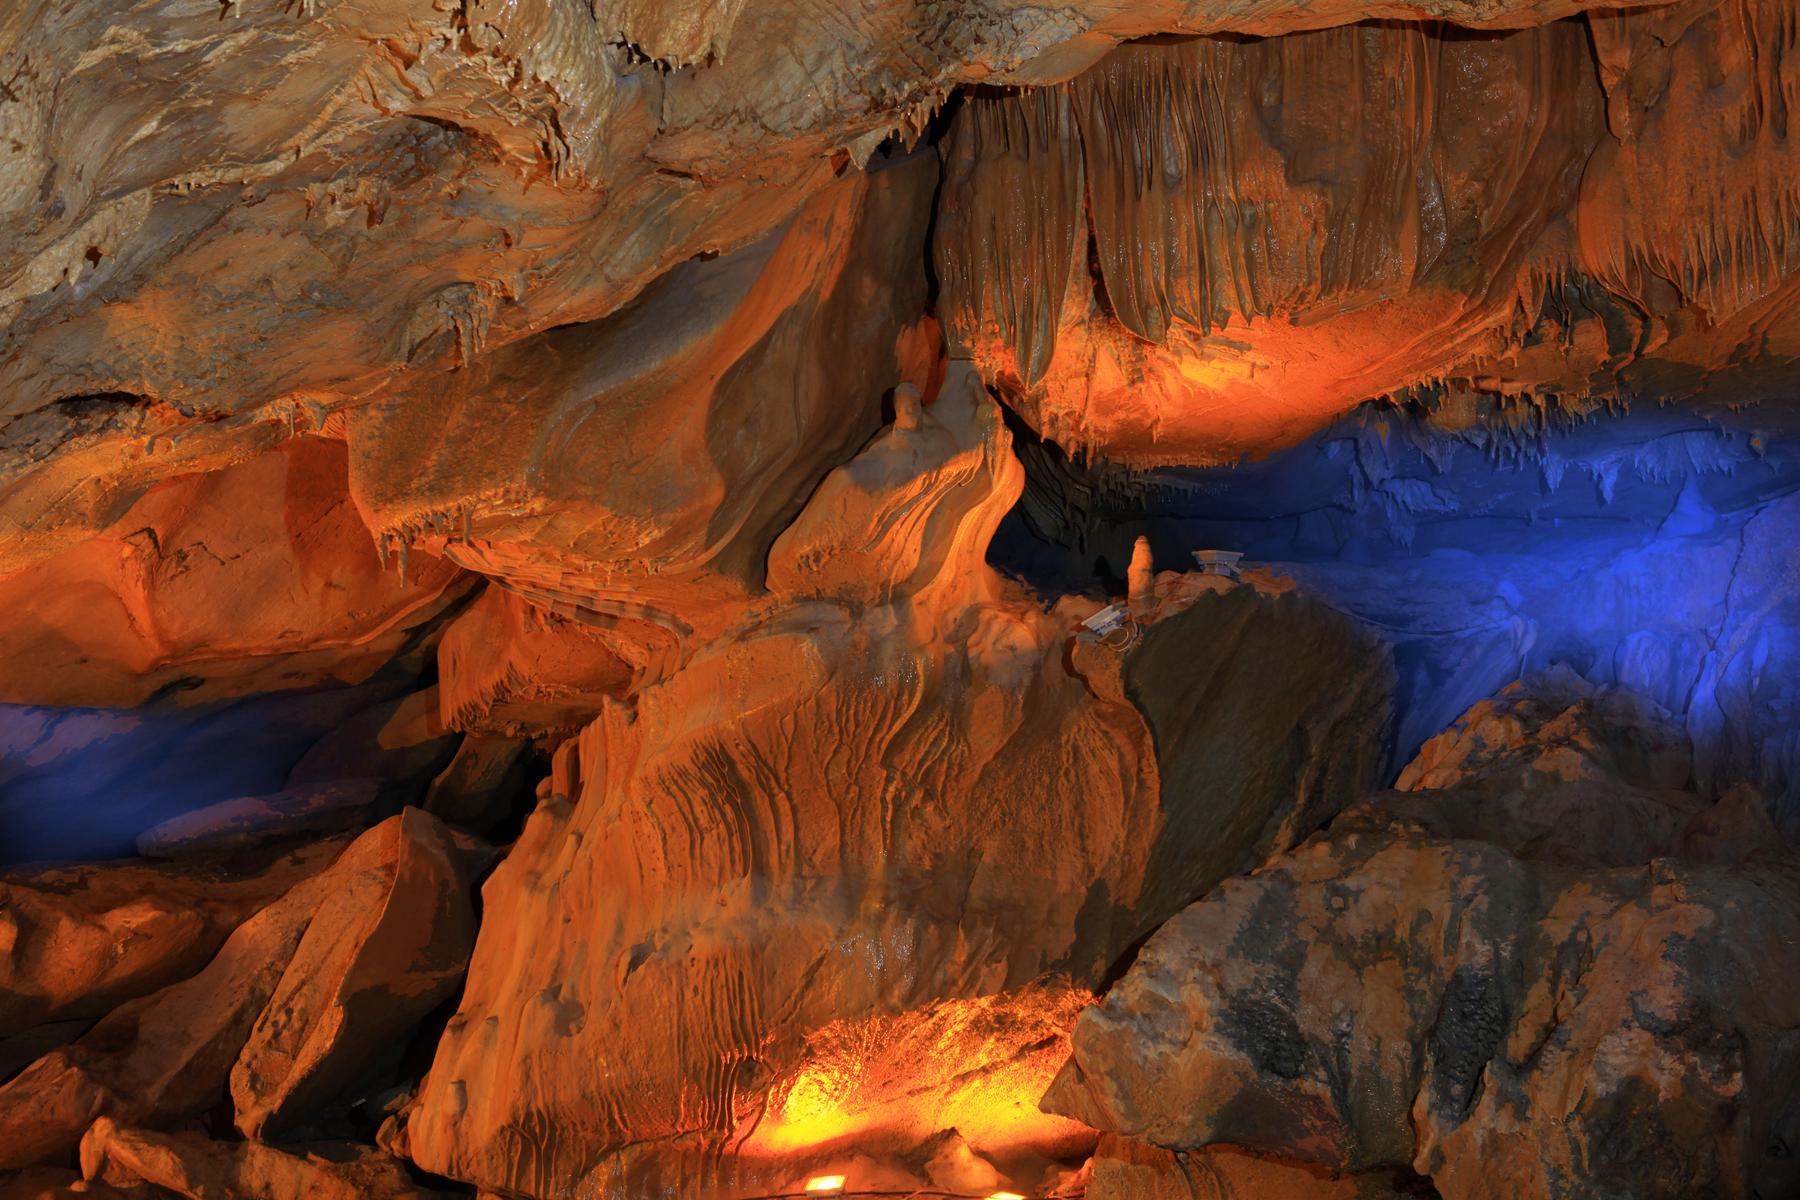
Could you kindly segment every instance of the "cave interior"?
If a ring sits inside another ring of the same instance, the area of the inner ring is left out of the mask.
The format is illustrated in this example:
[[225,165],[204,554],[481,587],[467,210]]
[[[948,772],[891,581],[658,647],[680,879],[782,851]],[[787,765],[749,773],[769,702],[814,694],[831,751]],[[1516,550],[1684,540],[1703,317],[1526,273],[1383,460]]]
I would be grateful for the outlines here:
[[1800,130],[1798,0],[1322,0],[963,0],[150,0],[18,0],[0,16],[0,672],[0,1200],[772,1200],[813,1196],[1063,1200],[1795,1200],[1800,1197]]

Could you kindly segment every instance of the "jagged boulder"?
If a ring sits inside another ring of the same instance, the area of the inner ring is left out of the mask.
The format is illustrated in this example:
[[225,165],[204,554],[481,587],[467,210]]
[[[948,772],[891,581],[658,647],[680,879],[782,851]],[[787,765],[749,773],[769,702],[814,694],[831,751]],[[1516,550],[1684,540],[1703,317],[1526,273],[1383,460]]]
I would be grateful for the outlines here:
[[148,1186],[156,1191],[197,1200],[429,1200],[446,1194],[416,1186],[402,1164],[368,1147],[341,1143],[283,1150],[257,1143],[220,1143],[192,1133],[167,1134],[121,1126],[109,1117],[100,1117],[83,1137],[80,1148],[81,1167],[89,1186],[101,1191]]
[[461,978],[473,943],[475,922],[457,849],[444,825],[424,811],[409,808],[383,828],[392,854],[353,873],[339,872],[338,887],[318,908],[232,1068],[230,1084],[239,1129],[252,1138],[282,1129],[352,1083],[391,1042],[452,993]]
[[[1711,837],[1747,816],[1742,792],[1686,830],[1701,853],[1613,866],[1630,842],[1601,841],[1584,863],[1577,839],[1509,846],[1503,839],[1524,826],[1534,774],[1551,785],[1550,812],[1566,808],[1560,789],[1583,774],[1538,771],[1545,763],[1661,762],[1657,741],[1608,741],[1608,713],[1640,733],[1641,708],[1590,690],[1570,707],[1565,679],[1531,697],[1516,691],[1474,711],[1408,774],[1453,786],[1347,812],[1323,833],[1247,878],[1231,880],[1157,931],[1122,982],[1075,1026],[1072,1057],[1043,1101],[1048,1109],[1173,1151],[1234,1144],[1339,1171],[1410,1167],[1429,1176],[1446,1200],[1519,1196],[1748,1197],[1788,1194],[1800,1181],[1786,1147],[1800,1106],[1800,986],[1788,964],[1800,927],[1800,857],[1779,842]],[[1630,788],[1615,782],[1600,797],[1627,797],[1618,819],[1631,821]],[[1429,797],[1442,819],[1410,819]],[[1498,795],[1497,819],[1469,815]]]
[[[435,818],[415,810],[390,819],[355,839],[328,869],[307,879],[237,927],[202,971],[188,979],[116,1008],[73,1044],[45,1055],[0,1088],[0,1170],[21,1167],[70,1152],[95,1118],[106,1114],[128,1123],[175,1121],[195,1113],[222,1099],[233,1067],[255,1034],[256,1100],[270,1109],[315,1093],[323,1084],[360,1065],[345,1059],[367,1049],[367,1039],[396,1031],[424,993],[441,994],[445,972],[437,931],[421,923],[449,916],[443,933],[454,943],[458,930],[452,912],[443,914],[442,872],[414,869],[420,858],[440,862],[445,834]],[[358,956],[362,943],[336,926],[346,908],[373,922],[372,963]],[[365,988],[387,981],[400,1000],[367,1025]],[[295,954],[307,948],[306,977],[289,973]],[[440,954],[415,964],[410,951],[426,946]],[[413,939],[386,941],[411,918]],[[425,981],[415,992],[407,972],[422,965]],[[403,950],[400,961],[379,962],[382,950]]]
[[0,1039],[42,1023],[97,1018],[125,1002],[167,986],[200,970],[241,922],[329,864],[343,844],[327,840],[276,855],[259,870],[232,875],[211,864],[162,865],[115,863],[15,872],[0,879]]
[[1392,1172],[1372,1172],[1350,1176],[1335,1176],[1315,1166],[1218,1147],[1183,1153],[1150,1146],[1111,1134],[1102,1136],[1090,1165],[1084,1200],[1401,1200],[1405,1197],[1430,1194]]

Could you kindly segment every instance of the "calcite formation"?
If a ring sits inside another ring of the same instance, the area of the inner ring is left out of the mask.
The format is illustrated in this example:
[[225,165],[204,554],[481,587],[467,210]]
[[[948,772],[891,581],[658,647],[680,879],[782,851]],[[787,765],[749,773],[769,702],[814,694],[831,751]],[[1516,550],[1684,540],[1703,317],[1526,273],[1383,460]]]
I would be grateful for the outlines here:
[[[1779,2],[1723,8],[1706,2],[1547,24],[1501,37],[1468,37],[1408,24],[1346,26],[1266,40],[1183,39],[1125,45],[1064,86],[970,98],[946,142],[951,219],[936,226],[947,326],[1036,426],[1066,444],[1139,464],[1217,462],[1290,444],[1369,396],[1470,388],[1492,394],[1700,394],[1708,372],[1750,352],[1791,360],[1797,163],[1778,110],[1796,87],[1790,10]],[[1680,59],[1692,78],[1730,78],[1666,101],[1660,90]]]
[[1073,1199],[1787,1196],[1800,1148],[1800,540],[1800,23],[1793,0],[856,0],[73,0],[0,4],[0,1113],[0,1197],[748,1200],[815,1192]]
[[[1380,650],[1326,610],[1244,586],[1171,598],[1132,657],[1070,642],[1066,628],[994,577],[977,555],[1020,483],[997,409],[963,369],[914,428],[891,428],[824,484],[770,556],[771,607],[629,703],[609,703],[569,749],[561,778],[484,890],[484,925],[462,1001],[403,1130],[406,1151],[428,1170],[530,1195],[629,1194],[669,1178],[657,1155],[681,1138],[693,1154],[739,1142],[745,1157],[719,1184],[745,1191],[795,1182],[791,1163],[758,1164],[754,1151],[833,1142],[900,1091],[954,1114],[960,1082],[913,1079],[825,1101],[812,1137],[783,1145],[783,1121],[818,1078],[826,1029],[1027,988],[1056,973],[1085,988],[1182,901],[1296,840],[1368,785],[1378,764],[1389,680]],[[1013,1119],[973,1106],[956,1128],[975,1150],[1005,1160]],[[969,1074],[998,1069],[1014,1054],[945,1033]],[[1170,680],[1164,660],[1204,655],[1211,669]],[[1208,787],[1201,763],[1245,765]],[[1250,711],[1215,703],[1224,694],[1252,697]],[[974,821],[956,798],[979,795],[983,813]],[[1328,680],[1311,667],[1329,662],[1347,673]]]

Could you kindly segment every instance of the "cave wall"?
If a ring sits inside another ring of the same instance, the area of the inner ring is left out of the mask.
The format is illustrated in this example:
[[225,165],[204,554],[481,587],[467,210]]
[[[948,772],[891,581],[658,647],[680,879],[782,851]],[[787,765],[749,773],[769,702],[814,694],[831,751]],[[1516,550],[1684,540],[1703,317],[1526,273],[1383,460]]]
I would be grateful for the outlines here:
[[1793,696],[1796,613],[1793,598],[1797,442],[1741,422],[1711,421],[1672,411],[1604,411],[1540,422],[1530,409],[1515,410],[1523,426],[1460,425],[1449,403],[1432,412],[1368,406],[1299,447],[1237,469],[1132,471],[1073,462],[1049,444],[1026,444],[1027,491],[992,550],[994,562],[1048,590],[1095,589],[1123,567],[1135,537],[1149,536],[1159,566],[1177,567],[1193,548],[1229,547],[1294,578],[1368,624],[1393,644],[1401,683],[1393,771],[1469,705],[1522,675],[1562,662],[1598,684],[1626,684],[1686,720],[1702,785],[1710,792],[1744,780],[1766,788],[1788,823],[1797,817]]
[[935,229],[946,327],[1033,427],[1070,449],[1140,466],[1224,463],[1294,444],[1369,397],[1454,386],[1495,396],[1702,396],[1709,376],[1748,357],[1794,358],[1795,159],[1784,115],[1797,87],[1791,15],[1782,3],[1720,5],[1704,1],[1639,12],[1596,14],[1502,34],[1379,21],[1265,39],[1162,38],[1123,46],[1069,83],[1021,95],[998,90],[970,96],[945,141],[949,219]]
[[[0,877],[0,1174],[0,1196],[759,1197],[839,1174],[874,1192],[1319,1195],[1752,1194],[1787,1186],[1796,1118],[1795,993],[1781,970],[1800,810],[1796,523],[1795,17],[1778,0],[1343,4],[614,2],[80,0],[0,12],[0,575],[0,860],[157,858]],[[1621,1065],[1600,1099],[1559,1106],[1594,1061]],[[1199,547],[1244,550],[1242,578],[1193,572]]]

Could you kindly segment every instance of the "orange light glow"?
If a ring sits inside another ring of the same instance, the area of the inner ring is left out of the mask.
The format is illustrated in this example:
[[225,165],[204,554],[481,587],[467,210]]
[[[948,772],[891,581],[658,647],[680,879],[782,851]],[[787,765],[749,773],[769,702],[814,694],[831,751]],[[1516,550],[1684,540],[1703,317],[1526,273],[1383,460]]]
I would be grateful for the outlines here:
[[945,1128],[956,1128],[977,1152],[989,1156],[1027,1150],[1059,1151],[1068,1142],[1092,1135],[1080,1124],[1042,1112],[1036,1103],[1068,1056],[1067,1031],[1090,996],[1061,984],[1000,995],[942,1002],[922,1012],[836,1023],[810,1037],[806,1062],[772,1092],[768,1111],[747,1134],[741,1152],[751,1157],[780,1158],[854,1143],[866,1152],[883,1153],[877,1146],[920,1145]]
[[1026,1200],[1026,1198],[1018,1193],[1006,1191],[992,1193],[986,1200]]
[[804,1189],[807,1193],[817,1195],[832,1195],[841,1194],[845,1185],[845,1175],[827,1175],[810,1178],[804,1185]]

